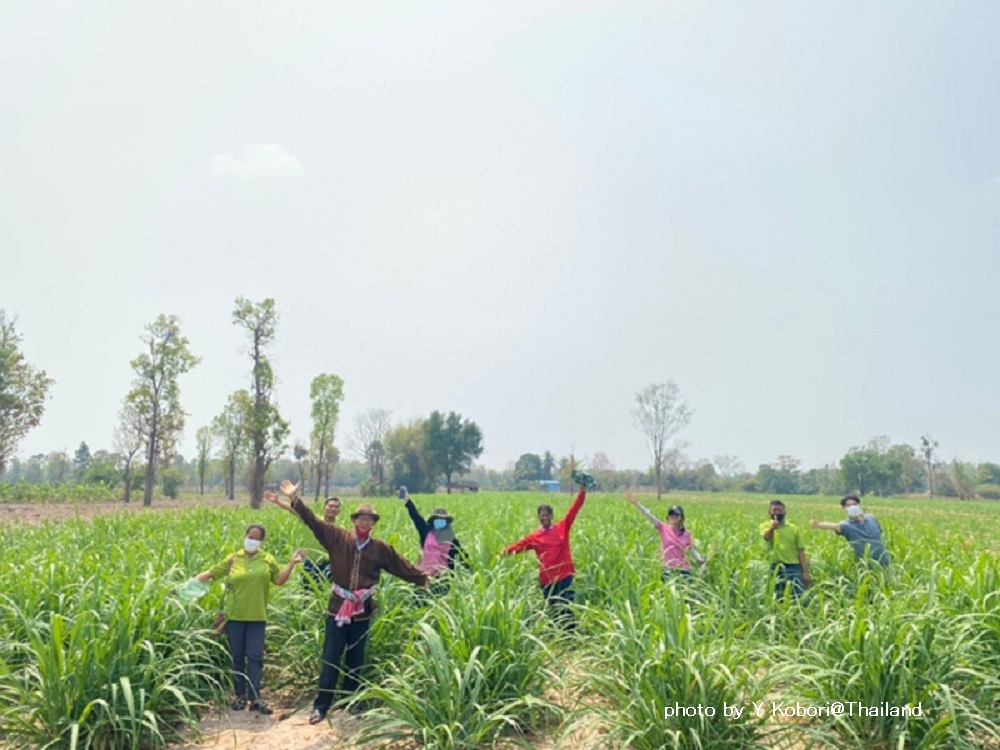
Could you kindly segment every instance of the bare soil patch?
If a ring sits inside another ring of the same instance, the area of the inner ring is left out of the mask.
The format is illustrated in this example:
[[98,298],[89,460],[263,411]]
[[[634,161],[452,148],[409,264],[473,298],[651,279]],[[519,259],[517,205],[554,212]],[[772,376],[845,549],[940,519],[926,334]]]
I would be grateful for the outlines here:
[[241,507],[248,501],[244,499],[232,500],[216,497],[195,500],[187,499],[156,499],[150,507],[142,506],[141,498],[137,501],[133,501],[128,504],[120,502],[64,503],[20,503],[0,504],[0,524],[36,524],[48,521],[58,521],[76,519],[91,519],[96,517],[123,514],[135,515],[193,509],[199,507]]

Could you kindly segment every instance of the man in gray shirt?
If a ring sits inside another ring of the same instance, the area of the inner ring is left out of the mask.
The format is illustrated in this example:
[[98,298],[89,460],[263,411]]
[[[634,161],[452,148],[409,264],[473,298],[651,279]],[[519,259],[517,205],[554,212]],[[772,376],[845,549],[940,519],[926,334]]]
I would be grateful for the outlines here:
[[882,530],[875,517],[863,513],[859,498],[855,495],[847,495],[840,500],[848,519],[839,523],[828,523],[811,520],[812,528],[832,531],[845,537],[859,558],[864,558],[867,547],[871,559],[884,567],[889,566],[890,558],[882,540]]

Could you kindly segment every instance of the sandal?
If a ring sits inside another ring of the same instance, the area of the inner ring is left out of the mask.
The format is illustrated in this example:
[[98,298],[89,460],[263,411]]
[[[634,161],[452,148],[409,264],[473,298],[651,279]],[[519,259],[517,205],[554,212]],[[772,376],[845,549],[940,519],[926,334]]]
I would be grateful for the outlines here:
[[250,707],[250,711],[255,711],[260,714],[265,715],[270,715],[273,713],[273,709],[269,707],[266,703],[254,701]]
[[241,711],[245,710],[246,706],[246,701],[243,699],[236,699],[230,706],[231,710],[236,711]]
[[311,726],[319,723],[323,721],[325,717],[323,713],[316,709],[314,709],[311,713],[309,717],[308,722]]

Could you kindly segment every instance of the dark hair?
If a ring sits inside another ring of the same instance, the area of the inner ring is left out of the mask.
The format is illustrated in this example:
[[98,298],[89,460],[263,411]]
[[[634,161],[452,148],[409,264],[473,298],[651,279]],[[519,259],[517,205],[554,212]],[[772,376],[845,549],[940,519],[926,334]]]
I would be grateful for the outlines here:
[[246,528],[245,537],[249,534],[251,530],[256,529],[260,530],[262,542],[266,537],[266,531],[263,525],[257,524],[252,524]]
[[772,499],[769,504],[769,508],[776,506],[780,506],[784,508],[786,507],[784,502],[780,500],[776,499]]
[[842,507],[846,507],[847,501],[852,500],[860,504],[860,499],[857,495],[853,494],[848,494],[843,497],[840,502]]
[[328,504],[332,502],[336,502],[339,506],[341,503],[341,501],[339,497],[330,497],[325,500],[324,503],[324,507]]
[[548,512],[549,514],[553,514],[553,509],[550,505],[546,504],[539,505],[537,510],[537,514],[541,514],[543,510]]

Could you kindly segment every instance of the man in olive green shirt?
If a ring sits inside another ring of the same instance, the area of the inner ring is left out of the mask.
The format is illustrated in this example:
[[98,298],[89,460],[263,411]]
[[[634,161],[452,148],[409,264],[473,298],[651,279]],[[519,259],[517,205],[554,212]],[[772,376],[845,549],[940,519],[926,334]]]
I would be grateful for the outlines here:
[[785,521],[786,507],[781,500],[772,500],[769,506],[770,521],[761,524],[760,531],[770,551],[771,570],[777,572],[777,580],[775,590],[775,598],[783,598],[786,589],[791,588],[792,596],[796,598],[802,594],[805,587],[811,586],[812,580],[809,574],[801,530],[795,525]]

